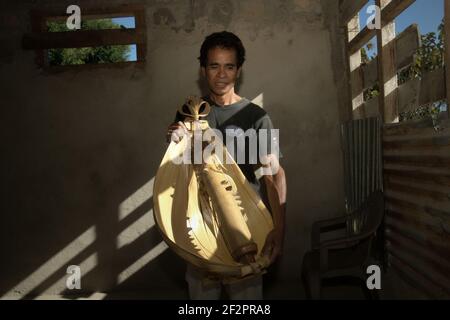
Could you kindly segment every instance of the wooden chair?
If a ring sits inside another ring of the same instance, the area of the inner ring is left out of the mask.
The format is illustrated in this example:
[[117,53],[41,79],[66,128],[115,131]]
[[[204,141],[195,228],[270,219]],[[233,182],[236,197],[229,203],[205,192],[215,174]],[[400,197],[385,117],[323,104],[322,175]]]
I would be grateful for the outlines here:
[[[378,230],[382,222],[384,213],[384,200],[382,191],[376,191],[370,195],[366,201],[352,214],[333,219],[318,221],[313,224],[311,244],[313,249],[306,253],[303,259],[302,274],[302,279],[305,286],[308,298],[317,299],[321,298],[322,285],[324,280],[340,277],[353,277],[360,280],[366,289],[366,280],[368,276],[366,272],[367,265],[370,265],[372,244]],[[322,240],[320,236],[328,232],[338,230],[344,231],[345,236],[327,240]]]

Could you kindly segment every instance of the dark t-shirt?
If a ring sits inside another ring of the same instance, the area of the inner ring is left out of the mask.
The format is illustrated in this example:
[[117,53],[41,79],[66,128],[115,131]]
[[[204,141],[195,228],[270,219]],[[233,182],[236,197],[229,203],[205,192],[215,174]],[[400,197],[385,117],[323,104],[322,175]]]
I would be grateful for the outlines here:
[[[227,135],[233,137],[234,142],[234,152],[230,152],[234,159],[237,160],[238,145],[236,135],[245,134],[245,163],[238,163],[240,169],[258,193],[263,196],[260,183],[256,177],[255,172],[260,163],[260,159],[258,155],[264,155],[272,152],[271,145],[277,148],[274,152],[279,150],[277,135],[272,135],[273,123],[265,110],[245,98],[236,103],[225,106],[218,106],[208,98],[202,98],[210,104],[211,110],[208,116],[201,119],[208,121],[210,127],[221,131],[225,143],[233,140],[227,139]],[[251,139],[251,132],[256,133],[257,147],[257,154],[250,153],[249,143]],[[260,137],[267,139],[267,148],[259,149],[259,141]],[[184,117],[178,112],[174,122],[183,121]],[[260,134],[261,129],[267,133],[265,136]],[[230,146],[226,147],[230,151]],[[240,129],[243,131],[235,131]],[[253,129],[249,131],[246,130]]]

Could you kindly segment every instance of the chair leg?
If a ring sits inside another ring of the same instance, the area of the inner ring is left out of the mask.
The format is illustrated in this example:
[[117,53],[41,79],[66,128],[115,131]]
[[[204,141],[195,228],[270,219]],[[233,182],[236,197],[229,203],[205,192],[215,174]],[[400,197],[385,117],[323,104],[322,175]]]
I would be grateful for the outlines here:
[[311,299],[311,295],[309,283],[307,279],[307,276],[305,275],[304,268],[302,268],[301,277],[302,283],[305,290],[306,299],[310,300]]
[[365,297],[366,300],[379,300],[379,297],[378,290],[374,289],[375,290],[369,290],[371,289],[367,288],[367,284],[365,279],[361,277],[362,278],[359,278],[361,284],[361,288]]
[[322,299],[321,298],[321,283],[319,275],[318,275],[314,277],[313,281],[311,281],[311,286],[310,291],[311,299],[316,300]]
[[320,276],[319,274],[314,272],[313,274],[309,274],[309,275],[302,274],[303,286],[304,284],[306,294],[306,298],[309,300],[316,300],[321,299],[321,283]]

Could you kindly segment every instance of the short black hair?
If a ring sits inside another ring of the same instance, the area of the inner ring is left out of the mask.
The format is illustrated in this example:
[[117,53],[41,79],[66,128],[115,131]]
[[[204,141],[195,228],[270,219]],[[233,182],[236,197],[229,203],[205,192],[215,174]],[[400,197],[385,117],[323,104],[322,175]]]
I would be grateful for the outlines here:
[[209,50],[216,47],[228,49],[234,49],[236,53],[237,61],[237,67],[240,68],[243,64],[245,60],[245,49],[240,38],[233,33],[225,31],[209,34],[205,39],[201,47],[199,60],[202,67],[206,67],[207,63],[207,59]]

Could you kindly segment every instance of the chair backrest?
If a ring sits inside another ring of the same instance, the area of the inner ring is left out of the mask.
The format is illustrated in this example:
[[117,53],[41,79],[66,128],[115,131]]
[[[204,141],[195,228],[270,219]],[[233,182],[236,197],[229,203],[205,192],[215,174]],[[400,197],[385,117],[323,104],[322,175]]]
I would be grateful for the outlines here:
[[362,223],[360,232],[366,234],[375,233],[382,222],[384,213],[384,200],[383,193],[379,190],[372,193],[367,199],[364,203],[361,212],[361,217]]

